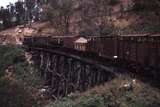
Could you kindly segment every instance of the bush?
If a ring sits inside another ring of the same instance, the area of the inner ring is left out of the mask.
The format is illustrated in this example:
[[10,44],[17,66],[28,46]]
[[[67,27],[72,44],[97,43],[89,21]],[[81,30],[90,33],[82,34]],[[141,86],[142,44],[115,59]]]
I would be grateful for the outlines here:
[[1,46],[0,44],[0,59],[1,57],[0,64],[0,77],[3,77],[5,73],[6,69],[12,70],[11,71],[11,73],[14,74],[14,79],[18,80],[18,81],[23,83],[24,84],[28,86],[33,87],[37,85],[40,85],[40,79],[38,75],[39,75],[36,69],[34,69],[34,67],[28,64],[28,63],[25,59],[25,54],[24,56],[25,52],[24,54],[25,51],[20,47],[18,47],[13,45]]
[[21,47],[13,46],[14,45],[2,46],[0,45],[0,86],[0,101],[1,107],[34,107],[37,105],[36,102],[37,96],[35,96],[32,94],[34,90],[41,86],[42,82],[38,76],[38,74],[34,68],[30,65],[28,63],[25,59],[24,51]]
[[22,57],[23,59],[22,55],[24,54],[24,51],[20,48],[10,45],[4,46],[0,45],[0,59],[1,57],[0,64],[0,77],[4,75],[4,72],[7,68],[8,67],[22,61],[23,60]]
[[69,98],[65,98],[59,101],[57,101],[53,104],[51,104],[45,107],[105,107],[103,97],[96,95],[92,95],[90,96],[85,96],[80,98],[76,100],[73,100]]
[[123,85],[120,83],[124,83],[128,81],[132,81],[129,79],[124,79],[124,77],[121,77],[121,79],[115,79],[108,83],[107,82],[105,86],[95,87],[95,88],[90,90],[83,94],[84,93],[80,94],[76,93],[76,98],[73,93],[72,96],[67,97],[50,104],[47,106],[44,107],[160,107],[160,95],[159,90],[157,90],[148,85],[139,82],[136,86],[135,84],[133,90],[120,90],[121,85]]
[[79,34],[82,36],[87,36],[85,35],[90,36],[92,35],[97,36],[106,36],[112,34],[115,30],[116,29],[112,26],[98,26],[98,27],[91,29],[86,29],[82,31],[81,30]]
[[0,101],[1,107],[35,107],[36,103],[36,102],[33,98],[30,93],[26,91],[26,90],[22,84],[17,84],[19,83],[15,82],[5,79],[0,79],[0,99],[1,97]]

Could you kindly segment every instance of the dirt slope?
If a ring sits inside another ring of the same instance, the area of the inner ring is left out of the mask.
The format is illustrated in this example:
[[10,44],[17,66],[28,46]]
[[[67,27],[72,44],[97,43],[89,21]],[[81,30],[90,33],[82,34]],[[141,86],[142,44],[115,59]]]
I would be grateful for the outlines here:
[[[113,11],[111,16],[105,17],[106,19],[109,18],[111,19],[110,22],[113,26],[120,30],[120,33],[123,34],[141,33],[145,33],[160,32],[160,17],[159,13],[158,13],[153,10],[149,10],[137,11],[133,10],[133,6],[134,4],[133,0],[118,0],[120,1],[119,4],[112,6]],[[31,26],[27,25],[23,25],[11,28],[0,32],[0,43],[7,44],[5,43],[17,44],[21,44],[21,40],[23,40],[23,37],[26,36],[37,35],[35,36],[44,35],[60,35],[52,26],[49,22],[35,22],[37,23],[32,23]],[[78,12],[76,12],[72,17],[70,23],[70,32],[75,33],[79,33],[80,31],[78,24],[78,18],[80,18]],[[121,7],[125,8],[124,9],[124,10],[121,14]],[[103,18],[97,18],[97,20],[101,20]],[[92,25],[90,28],[93,27]]]

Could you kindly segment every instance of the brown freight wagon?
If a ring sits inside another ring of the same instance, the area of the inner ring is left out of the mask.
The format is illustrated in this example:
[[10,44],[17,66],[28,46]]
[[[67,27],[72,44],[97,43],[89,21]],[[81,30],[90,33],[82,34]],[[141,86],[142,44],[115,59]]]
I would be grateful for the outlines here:
[[90,51],[93,51],[99,54],[100,56],[112,58],[115,56],[118,58],[128,62],[137,64],[142,66],[155,67],[159,67],[160,59],[160,37],[159,35],[143,34],[133,34],[131,35],[124,35],[108,37],[98,37],[91,40]]

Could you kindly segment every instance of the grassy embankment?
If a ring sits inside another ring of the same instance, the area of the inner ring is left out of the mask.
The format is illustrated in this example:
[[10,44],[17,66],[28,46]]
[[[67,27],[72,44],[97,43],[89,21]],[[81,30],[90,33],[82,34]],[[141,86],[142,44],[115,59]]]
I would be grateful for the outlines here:
[[159,89],[152,88],[152,87],[137,80],[133,85],[132,83],[133,88],[130,90],[128,90],[123,87],[122,86],[127,83],[131,83],[132,79],[127,76],[124,76],[116,78],[115,79],[109,82],[104,85],[100,86],[98,86],[83,93],[79,94],[80,93],[75,93],[70,95],[67,97],[50,104],[45,107],[160,107],[160,93]]

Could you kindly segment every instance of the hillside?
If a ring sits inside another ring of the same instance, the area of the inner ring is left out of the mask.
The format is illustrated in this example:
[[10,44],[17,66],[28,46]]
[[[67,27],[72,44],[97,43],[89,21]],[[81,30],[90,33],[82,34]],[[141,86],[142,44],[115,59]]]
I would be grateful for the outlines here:
[[[73,93],[62,99],[55,102],[51,103],[44,107],[159,107],[160,105],[160,90],[158,89],[153,88],[150,86],[138,80],[132,80],[134,79],[127,77],[129,76],[124,76],[113,79],[109,82],[106,82],[106,84],[99,86],[98,86],[83,93]],[[125,85],[132,83],[132,88],[125,88]]]
[[24,36],[34,36],[32,35],[40,36],[42,34],[46,35],[48,34],[52,34],[54,33],[54,29],[47,23],[49,22],[34,22],[36,23],[32,23],[30,27],[30,25],[22,25],[18,26],[8,29],[5,30],[0,32],[0,43],[7,44],[5,43],[16,44],[22,44],[22,39],[23,41]]
[[[74,34],[83,34],[87,36],[88,35],[107,35],[111,33],[129,34],[138,33],[150,33],[154,32],[154,33],[158,32],[159,34],[160,30],[159,28],[160,26],[160,15],[159,8],[160,10],[159,1],[157,0],[152,1],[154,2],[144,2],[144,0],[137,1],[135,0],[113,0],[118,2],[110,2],[113,4],[110,4],[104,5],[110,7],[111,11],[110,10],[110,15],[93,17],[91,13],[96,11],[90,10],[88,10],[87,15],[85,20],[88,22],[84,22],[82,19],[81,14],[82,16],[81,9],[81,4],[79,4],[79,1],[74,1],[74,12],[68,17],[70,17],[68,24],[69,33]],[[17,44],[21,44],[21,40],[23,40],[23,37],[27,35],[36,35],[38,36],[42,34],[43,35],[65,35],[63,32],[65,26],[60,24],[59,20],[54,19],[54,24],[52,21],[40,22],[35,22],[30,25],[23,25],[11,28],[0,32],[0,42],[7,43]],[[94,7],[93,3],[90,3],[89,1],[84,4],[94,9]],[[104,6],[101,4],[97,4],[97,6]],[[50,12],[54,13],[54,10]],[[58,26],[54,25],[58,23]],[[49,17],[53,19],[51,16]],[[50,14],[52,13],[47,13]]]

